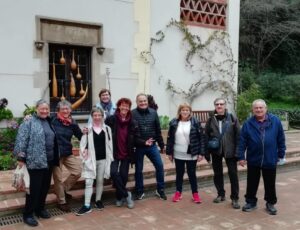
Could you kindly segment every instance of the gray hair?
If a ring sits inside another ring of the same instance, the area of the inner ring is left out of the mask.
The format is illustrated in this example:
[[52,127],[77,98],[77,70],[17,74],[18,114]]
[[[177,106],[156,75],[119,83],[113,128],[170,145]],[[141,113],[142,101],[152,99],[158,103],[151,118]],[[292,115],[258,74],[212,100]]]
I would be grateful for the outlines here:
[[58,103],[56,107],[57,111],[59,111],[59,109],[65,106],[69,107],[72,111],[72,106],[70,102],[66,100],[63,100],[59,102]]
[[226,100],[225,99],[220,97],[221,98],[216,98],[213,103],[216,104],[216,102],[220,101],[220,100],[224,101],[225,106],[226,104]]
[[37,101],[36,104],[36,108],[43,104],[48,104],[46,105],[50,106],[48,101],[44,100],[45,99],[41,99]]
[[139,93],[136,97],[136,102],[137,102],[139,97],[142,96],[146,97],[146,98],[148,102],[148,96],[144,93]]
[[99,112],[103,115],[101,116],[104,116],[104,110],[101,108],[97,107],[93,107],[90,113],[90,114],[92,117],[95,112]]
[[257,99],[253,101],[252,104],[252,109],[255,105],[255,104],[259,103],[263,104],[263,106],[267,108],[267,106],[266,102],[262,99]]

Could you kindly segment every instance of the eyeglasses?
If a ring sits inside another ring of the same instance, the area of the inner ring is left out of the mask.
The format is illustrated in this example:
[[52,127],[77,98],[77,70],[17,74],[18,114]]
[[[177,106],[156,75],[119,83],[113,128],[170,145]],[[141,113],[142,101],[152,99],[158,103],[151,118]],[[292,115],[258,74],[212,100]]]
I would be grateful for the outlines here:
[[225,104],[223,103],[216,103],[215,106],[223,106]]

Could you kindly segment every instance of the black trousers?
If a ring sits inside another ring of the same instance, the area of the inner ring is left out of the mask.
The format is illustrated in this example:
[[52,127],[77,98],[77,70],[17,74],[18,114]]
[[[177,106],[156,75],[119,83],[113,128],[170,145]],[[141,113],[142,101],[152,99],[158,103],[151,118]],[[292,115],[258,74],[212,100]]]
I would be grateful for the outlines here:
[[[218,196],[225,196],[224,183],[223,169],[223,165],[222,160],[223,160],[223,156],[219,156],[215,154],[212,154],[212,163],[214,174],[214,183],[218,193]],[[231,193],[230,198],[233,200],[238,200],[239,198],[239,184],[237,166],[237,162],[236,158],[225,158],[225,161],[228,169],[228,173],[231,185]]]
[[257,198],[256,196],[258,188],[261,175],[262,174],[264,185],[265,190],[264,199],[265,201],[271,204],[275,204],[277,203],[276,190],[275,184],[276,180],[276,168],[272,169],[262,169],[264,168],[249,166],[248,164],[247,169],[247,186],[245,198],[247,203],[256,204],[257,202]]
[[182,192],[183,178],[185,171],[185,166],[186,164],[187,172],[188,176],[191,187],[192,193],[197,193],[198,191],[197,179],[196,174],[196,168],[197,160],[183,160],[175,159],[176,175],[176,189],[177,191]]
[[47,169],[28,169],[28,171],[30,179],[30,186],[29,190],[30,194],[26,194],[25,207],[23,214],[25,218],[33,215],[33,213],[39,214],[41,211],[45,209],[45,203],[46,199],[49,189],[51,181],[53,167],[53,163],[49,163],[49,168]]
[[126,186],[128,179],[129,167],[130,161],[129,159],[126,159],[122,160],[114,160],[111,164],[111,177],[113,181],[114,185],[116,189],[116,199],[118,200],[122,200],[120,199],[125,198],[128,196],[128,192],[126,188]]

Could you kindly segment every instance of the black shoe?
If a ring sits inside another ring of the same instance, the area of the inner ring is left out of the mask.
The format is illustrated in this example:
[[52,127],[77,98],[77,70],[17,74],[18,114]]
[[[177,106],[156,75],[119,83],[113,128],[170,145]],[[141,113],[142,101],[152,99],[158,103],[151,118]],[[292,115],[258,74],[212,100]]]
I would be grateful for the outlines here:
[[277,214],[277,210],[273,204],[267,203],[266,204],[266,208],[267,212],[271,215],[276,215]]
[[212,201],[215,203],[220,203],[224,201],[225,201],[225,196],[218,196]]
[[91,207],[88,207],[84,205],[85,206],[82,206],[80,210],[76,213],[77,216],[81,216],[85,214],[90,213],[92,211]]
[[51,216],[48,211],[44,209],[45,210],[39,211],[41,212],[36,213],[36,216],[39,218],[47,219],[51,218]]
[[101,200],[99,200],[95,202],[95,207],[99,210],[103,210],[104,208],[104,206]]
[[65,199],[68,200],[72,200],[73,196],[65,191],[64,193],[65,195]]
[[247,203],[243,206],[242,211],[246,212],[250,212],[256,209],[257,208],[256,204]]
[[62,204],[59,204],[57,205],[58,209],[59,209],[64,212],[71,212],[71,210],[70,206],[66,203]]
[[232,200],[232,207],[235,209],[240,209],[240,205],[238,200]]
[[137,193],[135,198],[137,199],[135,200],[142,200],[145,196],[146,195],[142,192],[138,193]]
[[32,216],[27,216],[29,217],[23,217],[23,219],[24,223],[25,223],[30,226],[33,227],[39,226],[38,225],[38,223],[36,219]]
[[167,200],[167,196],[165,194],[163,190],[156,190],[156,194],[155,192],[156,196],[157,196],[161,199],[163,200]]

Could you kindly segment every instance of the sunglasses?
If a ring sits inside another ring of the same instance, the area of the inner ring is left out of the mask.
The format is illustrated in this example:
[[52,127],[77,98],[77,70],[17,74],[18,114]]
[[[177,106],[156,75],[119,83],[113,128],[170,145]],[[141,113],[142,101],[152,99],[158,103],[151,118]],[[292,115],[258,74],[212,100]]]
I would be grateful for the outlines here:
[[223,106],[225,104],[223,103],[216,103],[215,106]]

